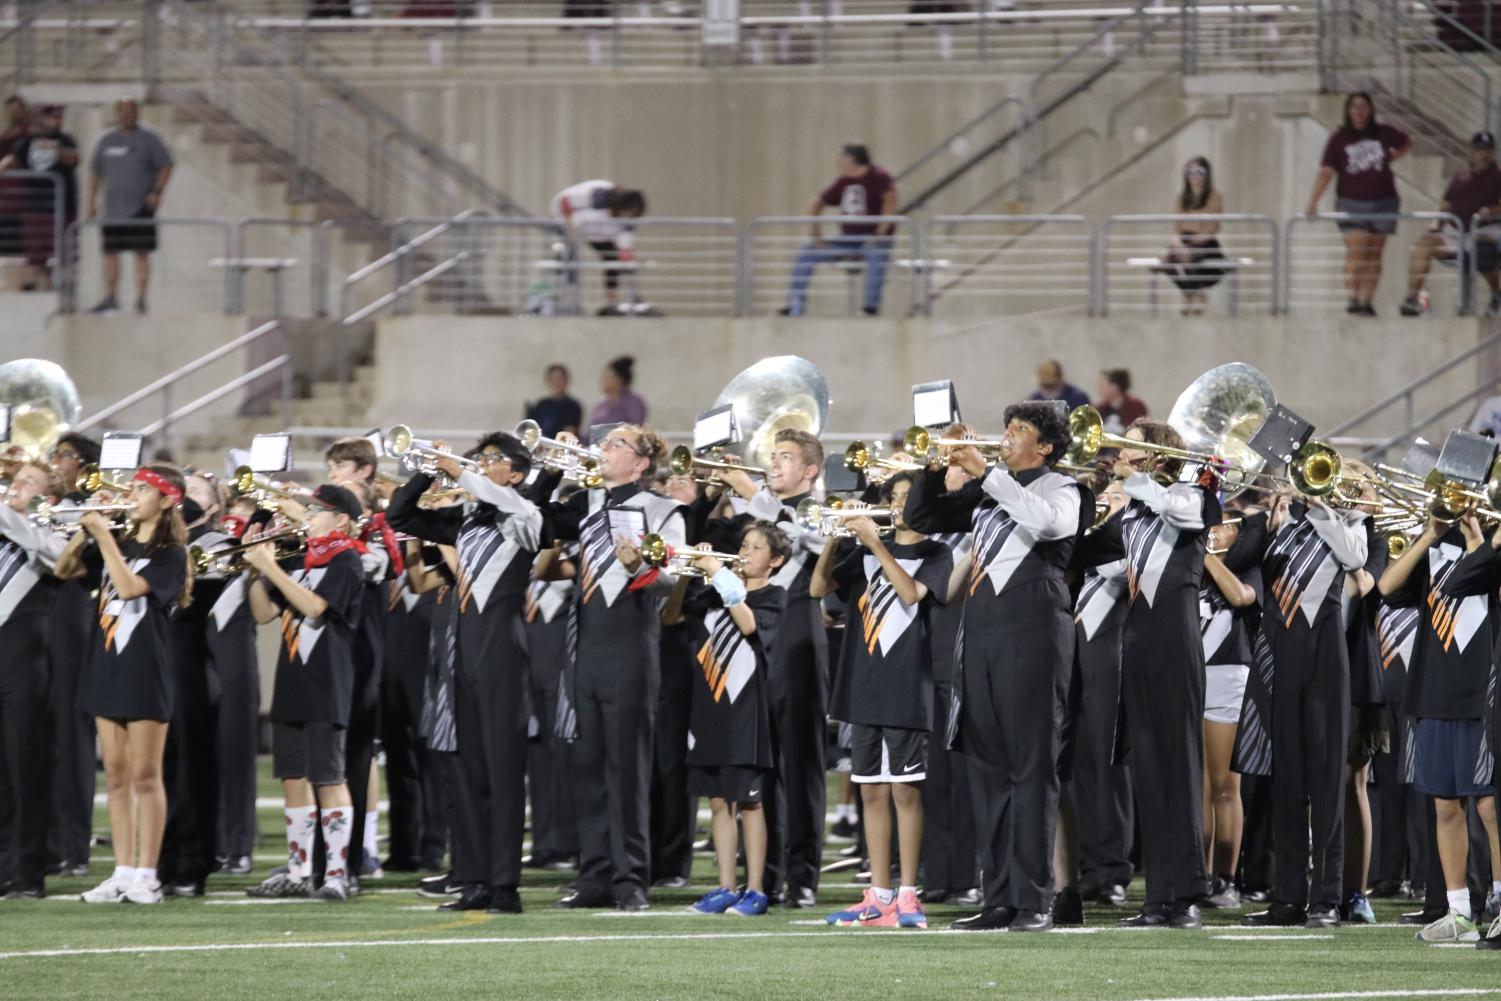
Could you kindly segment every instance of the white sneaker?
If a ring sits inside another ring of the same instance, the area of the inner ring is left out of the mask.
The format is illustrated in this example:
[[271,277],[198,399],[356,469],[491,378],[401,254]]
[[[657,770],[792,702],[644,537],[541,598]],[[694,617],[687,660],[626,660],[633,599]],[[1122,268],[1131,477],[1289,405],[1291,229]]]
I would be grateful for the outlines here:
[[107,903],[118,903],[123,901],[125,888],[111,875],[94,888],[81,894],[79,898],[85,902],[98,904]]
[[123,895],[125,901],[138,904],[160,904],[163,900],[163,891],[161,881],[137,879],[125,890]]
[[318,896],[324,900],[337,901],[347,901],[351,893],[350,883],[343,877],[331,877],[326,879],[319,891]]
[[1473,920],[1464,917],[1451,910],[1448,914],[1426,926],[1416,936],[1418,940],[1433,943],[1474,943],[1480,940],[1479,929]]

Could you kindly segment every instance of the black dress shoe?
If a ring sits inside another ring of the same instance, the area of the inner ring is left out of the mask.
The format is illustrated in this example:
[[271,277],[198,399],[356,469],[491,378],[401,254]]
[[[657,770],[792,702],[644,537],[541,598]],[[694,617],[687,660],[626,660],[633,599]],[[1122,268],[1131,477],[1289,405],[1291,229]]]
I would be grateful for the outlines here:
[[1308,911],[1304,927],[1311,929],[1336,928],[1341,924],[1337,908],[1324,907],[1312,908]]
[[793,887],[789,886],[786,890],[783,899],[783,906],[799,909],[810,909],[816,907],[816,895],[813,889],[809,887]]
[[1445,916],[1446,912],[1432,912],[1424,910],[1407,912],[1401,914],[1398,919],[1398,923],[1402,925],[1425,926]]
[[975,915],[955,921],[952,926],[953,930],[968,931],[1008,931],[1018,915],[1018,910],[1007,907],[987,908]]
[[1202,927],[1200,910],[1197,904],[1186,902],[1182,902],[1174,906],[1169,915],[1169,926],[1175,929],[1198,929]]
[[654,881],[652,885],[657,888],[678,890],[687,888],[690,884],[689,879],[683,876],[668,876]]
[[1077,889],[1071,887],[1060,890],[1053,901],[1052,914],[1052,923],[1061,926],[1081,926],[1085,924],[1082,897]]
[[642,912],[648,910],[650,906],[646,894],[639,890],[634,890],[627,893],[617,901],[616,908],[623,912]]
[[950,891],[945,888],[937,888],[931,889],[925,888],[920,890],[918,895],[920,900],[925,904],[939,904],[947,902],[950,896]]
[[608,893],[580,890],[576,890],[556,902],[557,907],[568,909],[599,909],[613,907],[615,902]]
[[1044,932],[1050,930],[1054,927],[1054,921],[1051,914],[1025,910],[1020,910],[1008,927],[1010,932]]
[[1122,884],[1114,883],[1103,886],[1094,898],[1098,903],[1116,907],[1125,906],[1127,898],[1126,887]]
[[1307,916],[1303,908],[1291,904],[1273,903],[1268,909],[1245,915],[1241,921],[1242,926],[1255,927],[1298,927],[1305,923]]
[[488,914],[522,914],[522,904],[517,888],[509,886],[492,887],[490,894],[491,898],[489,905],[486,909]]
[[1149,904],[1144,906],[1138,914],[1118,920],[1118,926],[1124,928],[1160,928],[1169,926],[1170,916],[1169,910],[1161,905]]
[[3,894],[5,899],[14,900],[36,900],[45,898],[45,891],[39,887],[29,887],[27,888],[13,888]]
[[484,910],[488,908],[492,901],[492,895],[487,887],[469,887],[464,890],[457,899],[438,905],[438,910],[455,911]]

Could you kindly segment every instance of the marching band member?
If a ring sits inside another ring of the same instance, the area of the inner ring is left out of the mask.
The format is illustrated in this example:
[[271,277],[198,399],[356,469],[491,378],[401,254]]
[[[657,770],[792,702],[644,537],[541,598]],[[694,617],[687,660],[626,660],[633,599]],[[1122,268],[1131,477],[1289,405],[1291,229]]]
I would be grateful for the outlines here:
[[813,563],[825,546],[819,533],[797,528],[792,520],[797,504],[809,497],[823,470],[824,448],[816,437],[805,431],[788,428],[776,433],[767,476],[761,485],[741,470],[721,470],[720,477],[744,505],[742,516],[777,523],[792,543],[792,555],[772,577],[772,583],[787,590],[786,610],[769,660],[776,793],[767,797],[769,839],[767,881],[772,899],[797,908],[814,907],[822,863],[826,801],[825,744],[827,722],[828,644],[820,602],[808,594]]
[[569,868],[579,852],[567,742],[557,736],[554,725],[564,665],[568,657],[568,610],[574,600],[576,556],[571,546],[566,555],[561,549],[544,550],[538,557],[525,599],[524,618],[528,660],[528,683],[533,714],[538,721],[538,731],[528,751],[528,789],[531,799],[533,845],[529,866],[556,871]]
[[943,470],[925,469],[908,495],[904,516],[912,529],[928,533],[974,529],[975,559],[962,628],[948,743],[963,750],[971,763],[985,895],[983,912],[954,924],[964,930],[1044,930],[1051,927],[1053,841],[1060,786],[1056,769],[1074,636],[1065,574],[1076,540],[1094,518],[1090,492],[1052,469],[1070,442],[1067,427],[1057,408],[1047,403],[1014,404],[1006,409],[1001,463],[992,468],[974,446],[954,449],[948,457],[977,479],[953,493],[946,492]]
[[314,834],[321,829],[325,852],[323,881],[316,894],[326,900],[345,901],[351,893],[350,853],[353,807],[346,766],[346,735],[351,716],[356,678],[352,649],[359,623],[365,574],[360,559],[365,547],[353,535],[363,507],[352,491],[327,483],[315,489],[306,511],[306,550],[298,566],[290,557],[283,567],[271,542],[247,549],[244,559],[257,575],[249,586],[249,603],[256,621],[262,625],[280,619],[281,638],[270,717],[273,729],[273,773],[284,785],[288,872],[275,874],[247,892],[254,897],[302,897],[314,895]]
[[[672,572],[647,566],[640,553],[641,534],[656,533],[672,548],[685,544],[685,517],[681,504],[645,490],[663,450],[661,440],[647,427],[622,423],[609,432],[597,446],[602,488],[585,490],[544,506],[551,535],[559,541],[579,541],[581,549],[575,602],[570,611],[575,646],[560,689],[557,724],[560,735],[572,741],[570,753],[580,845],[580,873],[573,893],[558,902],[565,908],[595,908],[612,904],[625,911],[645,911],[650,880],[649,801],[659,676],[660,603],[675,581]],[[538,496],[555,489],[562,475],[554,472],[537,480]],[[611,516],[636,527],[617,535]],[[573,436],[563,432],[558,440],[576,445]]]
[[162,766],[168,723],[172,716],[174,685],[170,617],[172,608],[185,608],[191,602],[192,580],[185,547],[187,532],[180,508],[185,488],[181,473],[173,465],[153,464],[138,469],[131,484],[129,526],[118,541],[106,516],[98,511],[81,515],[81,527],[57,560],[57,577],[99,579],[98,623],[79,695],[80,706],[95,717],[105,770],[112,842],[117,861],[113,873],[81,898],[90,903],[158,903],[164,898],[156,870],[167,809]]
[[25,513],[33,497],[56,504],[64,489],[56,474],[40,463],[21,464],[8,486],[0,512],[0,646],[5,652],[5,663],[0,673],[0,782],[6,786],[8,809],[0,813],[4,827],[0,842],[9,848],[0,857],[11,865],[0,869],[0,888],[13,900],[42,897],[47,864],[48,796],[53,764],[48,755],[49,696],[53,673],[47,652],[48,621],[59,589],[50,571],[65,544],[62,536],[40,526]]
[[458,605],[453,637],[453,710],[463,790],[456,804],[454,879],[466,887],[459,898],[439,906],[449,910],[487,910],[493,913],[518,913],[524,823],[527,719],[526,656],[520,640],[523,605],[533,557],[539,548],[543,524],[542,511],[521,491],[532,459],[514,436],[497,431],[483,438],[468,455],[483,473],[464,466],[451,456],[435,459],[436,468],[476,498],[476,505],[423,510],[418,503],[433,477],[420,471],[394,493],[386,515],[391,526],[441,545],[458,547]]

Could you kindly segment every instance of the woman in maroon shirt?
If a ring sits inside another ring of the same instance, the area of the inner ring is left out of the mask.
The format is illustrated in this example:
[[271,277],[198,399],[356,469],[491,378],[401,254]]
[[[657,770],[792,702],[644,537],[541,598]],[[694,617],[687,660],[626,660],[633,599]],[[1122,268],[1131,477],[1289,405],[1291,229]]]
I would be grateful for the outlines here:
[[1357,215],[1388,215],[1392,218],[1364,219],[1338,223],[1346,246],[1345,281],[1348,297],[1347,313],[1354,315],[1376,316],[1371,301],[1380,278],[1381,258],[1386,237],[1395,232],[1400,204],[1390,164],[1411,150],[1411,139],[1396,127],[1378,124],[1372,98],[1365,92],[1354,92],[1346,98],[1343,124],[1329,136],[1306,212],[1316,216],[1319,202],[1330,181],[1337,176],[1335,211]]

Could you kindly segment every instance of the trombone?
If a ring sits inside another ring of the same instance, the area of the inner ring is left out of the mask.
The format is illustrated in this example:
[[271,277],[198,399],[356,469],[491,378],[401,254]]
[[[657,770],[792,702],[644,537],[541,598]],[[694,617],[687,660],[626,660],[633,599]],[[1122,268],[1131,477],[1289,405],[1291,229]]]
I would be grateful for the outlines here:
[[278,560],[300,553],[305,545],[305,533],[302,528],[284,530],[264,536],[252,541],[209,551],[198,545],[190,546],[188,550],[189,561],[195,575],[200,576],[215,572],[228,576],[237,575],[251,569],[244,556],[250,549],[263,543],[271,543],[275,547]]
[[439,473],[435,462],[440,459],[451,459],[468,471],[482,472],[480,463],[434,445],[432,441],[415,438],[410,426],[398,424],[388,429],[384,435],[387,454],[402,461],[407,468],[432,476]]
[[680,576],[706,578],[707,574],[692,565],[695,560],[706,557],[716,559],[737,572],[744,560],[737,554],[729,554],[700,549],[689,549],[677,550],[658,534],[650,533],[643,536],[640,547],[641,557],[646,564],[655,568],[666,568]]
[[891,507],[869,507],[847,504],[836,498],[828,504],[822,504],[811,496],[799,503],[795,512],[795,523],[802,529],[828,537],[841,538],[853,537],[854,533],[843,525],[843,520],[861,517],[866,517],[879,521],[883,520],[889,522],[880,528],[880,535],[894,534],[895,509]]
[[575,480],[588,488],[593,489],[603,485],[603,478],[599,471],[600,453],[595,449],[542,436],[540,425],[535,420],[525,419],[517,424],[512,432],[526,450],[536,456],[540,450],[544,453],[538,458],[544,467],[564,473],[565,478]]
[[[864,474],[869,482],[879,482],[898,472],[909,472],[924,469],[923,464],[910,460],[906,460],[882,456],[881,443],[877,442],[868,447],[863,441],[858,440],[851,443],[845,451],[843,462],[845,469]],[[909,436],[913,429],[909,429]]]
[[[90,504],[74,505],[57,505],[35,496],[27,505],[32,518],[38,525],[51,530],[70,534],[83,530],[83,526],[77,519],[90,512],[120,516],[127,515],[135,506],[131,503]],[[112,531],[126,527],[124,518],[113,517],[110,526]]]
[[236,468],[231,485],[241,495],[252,498],[262,508],[275,509],[277,501],[286,500],[305,504],[309,497],[259,475],[249,465],[243,465]]
[[769,475],[767,470],[759,467],[732,462],[720,461],[723,453],[718,450],[711,451],[708,456],[696,455],[688,446],[680,445],[671,450],[668,466],[671,476],[690,477],[701,483],[717,482],[718,476],[699,477],[693,475],[696,469],[721,470],[740,470],[752,476],[765,477]]
[[97,464],[90,463],[81,467],[74,484],[77,491],[82,494],[91,495],[102,489],[112,490],[121,493],[129,493],[132,487],[129,483],[116,480],[107,473],[101,470]]
[[935,436],[923,427],[914,425],[903,434],[903,450],[909,454],[927,456],[933,449],[971,447],[976,449],[987,458],[992,460],[1004,455],[1008,448],[1004,439],[952,438]]

